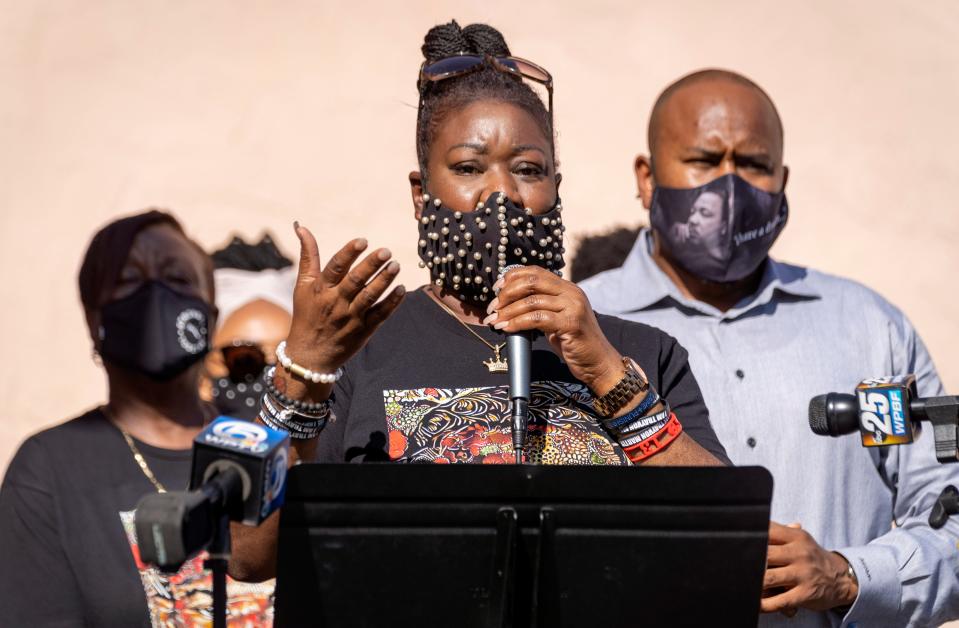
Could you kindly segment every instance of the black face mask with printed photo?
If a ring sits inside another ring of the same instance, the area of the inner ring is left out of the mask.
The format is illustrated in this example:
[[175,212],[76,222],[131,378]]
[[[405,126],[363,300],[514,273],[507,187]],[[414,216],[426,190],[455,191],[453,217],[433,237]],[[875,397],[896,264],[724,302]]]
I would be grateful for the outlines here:
[[153,280],[146,282],[129,296],[107,303],[101,308],[100,343],[99,352],[105,361],[121,367],[134,370],[157,380],[168,380],[180,374],[206,355],[209,349],[209,334],[211,307],[201,299],[182,294],[160,281]]
[[770,193],[753,186],[736,174],[727,174],[699,187],[686,189],[655,186],[650,211],[650,222],[666,255],[684,269],[697,277],[714,282],[731,282],[745,278],[755,271],[766,258],[771,247],[784,227],[788,217],[788,207],[784,192]]
[[418,251],[421,261],[419,266],[429,268],[432,282],[458,295],[461,300],[473,302],[486,302],[493,299],[492,287],[504,270],[513,265],[531,265],[543,267],[559,274],[564,265],[562,206],[558,199],[555,206],[545,214],[534,215],[531,209],[519,207],[503,193],[493,193],[472,212],[460,212],[443,205],[442,200],[423,195],[426,202],[420,218]]

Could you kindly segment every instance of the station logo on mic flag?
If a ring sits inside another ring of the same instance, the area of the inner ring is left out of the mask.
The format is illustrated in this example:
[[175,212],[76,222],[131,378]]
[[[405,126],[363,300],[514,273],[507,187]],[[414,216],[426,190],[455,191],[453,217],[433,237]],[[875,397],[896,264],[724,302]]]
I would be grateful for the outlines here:
[[875,378],[862,381],[857,387],[856,392],[859,409],[860,429],[862,444],[868,447],[910,444],[914,439],[914,426],[910,416],[909,407],[910,398],[915,396],[915,375],[906,376]]

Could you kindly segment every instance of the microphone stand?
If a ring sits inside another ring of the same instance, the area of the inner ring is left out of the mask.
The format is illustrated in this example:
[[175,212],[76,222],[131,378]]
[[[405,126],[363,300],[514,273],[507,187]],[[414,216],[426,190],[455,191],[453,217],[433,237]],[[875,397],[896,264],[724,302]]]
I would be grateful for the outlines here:
[[[945,396],[914,400],[909,406],[914,417],[931,422],[933,426],[936,456],[939,463],[959,462],[959,396]],[[934,530],[943,527],[952,514],[959,514],[959,491],[954,485],[947,485],[937,498],[929,517],[928,523]]]
[[204,567],[210,569],[212,573],[212,598],[213,628],[227,628],[227,587],[226,580],[228,564],[231,552],[231,540],[229,526],[230,519],[228,513],[224,508],[215,518],[213,529],[213,535],[208,548],[208,556],[204,563]]
[[914,419],[927,421],[933,424],[936,457],[940,463],[959,462],[959,396],[944,396],[911,400],[910,409]]
[[929,525],[934,529],[938,529],[944,526],[952,514],[959,514],[959,491],[954,485],[947,485],[940,494],[935,503],[929,517]]
[[227,628],[227,586],[226,581],[228,565],[231,553],[231,538],[230,531],[231,509],[235,511],[242,507],[242,478],[235,469],[229,468],[215,473],[204,486],[212,498],[212,533],[208,548],[208,556],[204,563],[204,567],[212,571],[213,621],[213,628]]

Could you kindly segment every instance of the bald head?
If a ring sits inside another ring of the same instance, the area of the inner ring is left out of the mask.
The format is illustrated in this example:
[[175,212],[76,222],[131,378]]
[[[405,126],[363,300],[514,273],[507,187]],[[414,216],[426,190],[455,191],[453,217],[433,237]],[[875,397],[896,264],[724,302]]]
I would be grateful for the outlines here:
[[[218,349],[239,343],[249,343],[257,345],[263,350],[269,361],[273,360],[276,346],[288,335],[291,322],[291,315],[287,310],[272,302],[262,299],[255,299],[238,308],[226,318],[217,330],[214,337],[214,347]],[[225,376],[228,370],[224,362],[223,355],[220,351],[213,351],[206,358],[207,371],[213,378]]]
[[[651,111],[648,128],[648,145],[651,153],[655,153],[655,146],[657,142],[674,97],[686,90],[692,92],[679,99],[697,98],[723,91],[723,87],[741,91],[751,92],[755,101],[754,109],[761,112],[775,126],[779,144],[783,144],[783,125],[775,105],[770,97],[761,87],[745,76],[730,71],[719,69],[705,69],[686,75],[668,86],[658,97]],[[683,106],[682,101],[678,106]]]
[[783,164],[783,129],[781,120],[773,102],[759,86],[744,76],[724,70],[710,69],[687,75],[667,87],[658,98],[651,113],[648,131],[650,157],[637,157],[636,167],[641,196],[647,206],[656,185],[674,188],[690,188],[697,187],[726,174],[736,174],[758,188],[772,192],[780,192],[785,184],[787,171]]

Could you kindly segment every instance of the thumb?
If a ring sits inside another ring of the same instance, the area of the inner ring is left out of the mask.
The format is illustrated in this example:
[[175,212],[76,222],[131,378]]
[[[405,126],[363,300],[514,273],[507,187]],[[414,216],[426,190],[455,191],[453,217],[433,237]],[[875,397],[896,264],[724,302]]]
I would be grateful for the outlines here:
[[562,356],[562,344],[558,334],[552,333],[547,335],[547,341],[551,346],[557,356]]
[[300,242],[300,256],[297,280],[297,284],[306,283],[311,283],[317,279],[321,272],[320,258],[317,243],[311,231],[296,221],[294,223],[294,230]]

